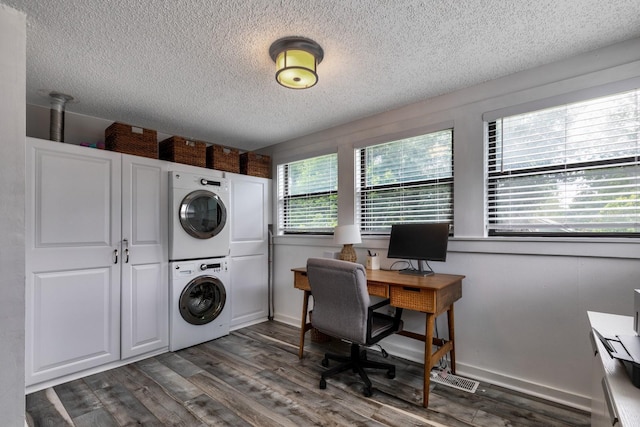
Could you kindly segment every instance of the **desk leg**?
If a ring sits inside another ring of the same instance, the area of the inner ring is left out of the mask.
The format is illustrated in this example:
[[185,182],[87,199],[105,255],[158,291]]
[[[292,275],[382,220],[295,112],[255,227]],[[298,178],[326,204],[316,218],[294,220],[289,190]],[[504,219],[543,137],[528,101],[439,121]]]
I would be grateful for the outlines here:
[[450,352],[451,366],[450,366],[452,374],[455,374],[456,365],[455,354],[455,349],[454,314],[454,307],[452,303],[447,312],[449,339],[452,345]]
[[426,313],[426,319],[424,359],[424,371],[423,394],[423,407],[427,408],[428,406],[430,382],[430,373],[433,366],[432,350],[435,315],[431,313]]
[[311,292],[305,290],[303,298],[303,304],[301,320],[300,336],[299,349],[299,358],[302,359],[303,357],[304,346],[305,334],[308,328],[307,323],[308,303]]

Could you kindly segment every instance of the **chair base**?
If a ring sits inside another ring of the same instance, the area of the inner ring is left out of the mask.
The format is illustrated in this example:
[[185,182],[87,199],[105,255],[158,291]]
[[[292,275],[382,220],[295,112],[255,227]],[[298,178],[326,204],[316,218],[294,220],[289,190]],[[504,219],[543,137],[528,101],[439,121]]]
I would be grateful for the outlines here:
[[360,351],[360,345],[351,343],[351,356],[345,356],[327,353],[321,363],[325,367],[329,367],[329,360],[333,360],[341,363],[341,364],[323,372],[320,379],[319,388],[326,389],[326,378],[351,369],[354,373],[358,373],[364,383],[364,387],[363,394],[367,397],[372,396],[372,384],[363,368],[387,369],[387,378],[395,378],[395,366],[391,364],[372,361],[367,360],[365,350]]

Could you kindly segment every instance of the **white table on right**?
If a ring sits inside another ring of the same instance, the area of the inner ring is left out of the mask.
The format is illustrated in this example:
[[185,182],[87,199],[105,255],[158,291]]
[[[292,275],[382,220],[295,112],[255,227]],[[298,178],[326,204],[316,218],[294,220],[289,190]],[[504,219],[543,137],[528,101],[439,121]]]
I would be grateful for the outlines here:
[[[634,386],[622,362],[610,357],[600,340],[590,331],[594,354],[592,373],[592,405],[591,426],[614,426],[631,427],[640,426],[640,389]],[[588,311],[588,315],[591,327],[594,328],[604,336],[625,335],[634,335],[633,324],[633,317]]]

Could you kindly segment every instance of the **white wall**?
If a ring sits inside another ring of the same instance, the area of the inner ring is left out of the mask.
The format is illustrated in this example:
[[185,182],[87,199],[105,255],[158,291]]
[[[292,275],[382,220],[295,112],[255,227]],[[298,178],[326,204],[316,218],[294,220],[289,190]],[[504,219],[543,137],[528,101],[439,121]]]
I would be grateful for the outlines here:
[[[394,139],[450,125],[454,125],[455,193],[455,237],[451,240],[448,262],[432,264],[436,271],[467,275],[463,285],[463,298],[455,305],[458,373],[589,409],[591,356],[587,310],[630,315],[632,311],[632,289],[640,287],[640,243],[638,239],[515,239],[485,237],[484,216],[484,113],[559,96],[568,99],[576,93],[600,93],[627,87],[640,87],[640,38],[563,61],[516,74],[271,147],[268,152],[276,164],[320,154],[338,152],[340,166],[352,164],[353,148]],[[325,249],[338,250],[327,237],[279,236],[275,238],[275,319],[299,326],[302,294],[293,288],[291,268],[305,265],[308,256],[321,256]],[[339,176],[339,222],[353,221],[353,174]],[[402,337],[386,339],[387,351],[422,361],[422,343]],[[361,263],[368,247],[385,253],[386,239],[365,239],[358,250]],[[410,327],[423,329],[423,315],[407,312],[405,319]],[[439,319],[440,331],[446,330],[445,319]],[[274,200],[274,222],[277,214],[277,200]],[[277,183],[274,179],[274,197],[277,197]]]
[[0,3],[0,91],[2,98],[0,105],[0,184],[0,197],[3,201],[0,205],[0,242],[0,321],[0,411],[2,425],[11,426],[24,425],[25,411],[24,386],[25,295],[24,184],[25,103],[26,29],[26,18],[23,14]]

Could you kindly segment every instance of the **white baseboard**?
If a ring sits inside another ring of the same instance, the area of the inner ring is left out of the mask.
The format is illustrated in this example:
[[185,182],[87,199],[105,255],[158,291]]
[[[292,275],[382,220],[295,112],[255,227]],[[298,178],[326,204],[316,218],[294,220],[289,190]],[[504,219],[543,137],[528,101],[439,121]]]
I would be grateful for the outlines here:
[[274,321],[276,321],[298,328],[300,328],[301,321],[299,317],[298,318],[290,316],[274,314]]
[[132,363],[168,352],[168,347],[163,347],[163,348],[124,360],[116,361],[88,369],[71,374],[63,376],[31,385],[25,387],[25,395],[28,394],[39,391],[61,384],[111,369],[119,367]]
[[[590,396],[579,395],[568,391],[554,388],[518,378],[508,376],[456,361],[456,374],[461,376],[495,385],[558,403],[584,411],[590,412],[591,408]],[[402,337],[391,336],[384,339],[381,344],[389,354],[422,364],[424,363],[423,351],[418,351],[415,347],[409,347],[402,344]],[[274,320],[299,328],[301,319],[288,316],[276,315]]]
[[[581,410],[591,412],[591,401],[590,396],[579,395],[568,391],[555,388],[514,377],[506,376],[502,374],[473,366],[456,361],[456,374],[468,378],[506,388],[512,390],[558,403]],[[393,336],[383,340],[383,346],[388,353],[396,356],[422,364],[424,363],[423,352],[417,351],[413,348],[404,346],[397,341],[393,341]]]
[[262,323],[268,320],[266,317],[261,317],[259,318],[255,318],[247,320],[245,320],[239,323],[237,323],[230,325],[230,332],[233,331],[260,323]]
[[457,362],[456,365],[456,374],[509,389],[548,400],[591,413],[591,400],[590,396],[586,396],[555,388],[518,378],[507,376],[494,372]]

